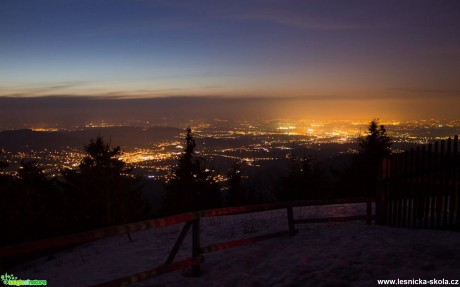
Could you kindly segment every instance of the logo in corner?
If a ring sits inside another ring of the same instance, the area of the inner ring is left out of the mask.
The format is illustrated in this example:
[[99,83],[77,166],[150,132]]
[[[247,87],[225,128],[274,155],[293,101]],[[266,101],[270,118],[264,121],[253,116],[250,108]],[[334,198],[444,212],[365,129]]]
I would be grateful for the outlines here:
[[21,280],[16,277],[12,274],[5,273],[5,274],[0,276],[1,281],[4,285],[15,286],[38,286],[36,285],[46,286],[47,284],[47,280],[28,280],[30,279],[25,280]]
[[12,274],[5,273],[5,274],[0,277],[2,282],[4,283],[2,284],[8,285],[10,284],[8,284],[10,280],[15,280],[18,278],[16,277]]

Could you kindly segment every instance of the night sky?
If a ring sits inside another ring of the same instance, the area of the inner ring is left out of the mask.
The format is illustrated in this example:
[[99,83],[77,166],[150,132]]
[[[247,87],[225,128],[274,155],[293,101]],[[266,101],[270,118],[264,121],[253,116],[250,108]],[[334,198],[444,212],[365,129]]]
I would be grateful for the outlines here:
[[[193,101],[195,97],[236,98],[250,98],[251,105],[268,103],[273,116],[295,115],[300,117],[355,118],[381,117],[385,118],[456,118],[460,100],[460,1],[343,1],[270,1],[239,1],[69,0],[1,0],[0,5],[0,97],[17,97],[60,96],[56,101],[62,101],[71,96],[93,96],[110,98],[181,97]],[[5,104],[0,112],[7,113]]]

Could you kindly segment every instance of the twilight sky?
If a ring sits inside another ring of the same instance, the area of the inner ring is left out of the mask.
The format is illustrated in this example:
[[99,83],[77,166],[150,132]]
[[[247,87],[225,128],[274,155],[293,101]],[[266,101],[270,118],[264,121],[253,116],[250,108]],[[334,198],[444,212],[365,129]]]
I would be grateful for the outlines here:
[[269,102],[273,117],[306,113],[311,117],[321,114],[337,118],[358,117],[424,118],[435,117],[456,118],[460,100],[460,0],[417,1],[365,1],[245,0],[241,1],[107,0],[1,0],[0,5],[0,97],[14,97],[60,96],[55,101],[65,101],[67,96],[93,96],[109,98],[181,97],[192,100],[198,96],[250,98],[251,104]]

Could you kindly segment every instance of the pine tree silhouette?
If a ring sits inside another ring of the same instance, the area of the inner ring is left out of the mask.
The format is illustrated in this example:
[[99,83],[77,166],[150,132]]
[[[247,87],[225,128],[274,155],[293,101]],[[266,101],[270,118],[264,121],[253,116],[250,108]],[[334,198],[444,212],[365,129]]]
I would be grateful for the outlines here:
[[[9,166],[9,164],[5,161],[1,161],[0,159],[0,172],[4,171],[2,170],[8,168]],[[0,155],[4,153],[5,151],[4,152],[3,148],[0,147]]]
[[360,154],[361,156],[365,157],[370,161],[378,162],[383,160],[387,156],[392,152],[390,148],[392,144],[391,138],[387,134],[385,127],[381,124],[379,127],[378,120],[374,119],[368,127],[368,132],[366,136],[359,138]]
[[64,179],[64,189],[74,197],[75,202],[76,216],[75,220],[83,222],[85,228],[120,224],[140,219],[145,216],[145,210],[143,201],[137,179],[130,175],[131,169],[125,168],[125,163],[120,159],[121,155],[121,151],[119,146],[111,148],[109,144],[104,143],[103,138],[99,136],[95,140],[91,139],[89,144],[83,147],[87,154],[82,160],[78,169],[62,169],[61,173]]
[[196,143],[193,137],[191,128],[186,128],[186,146],[182,154],[178,159],[178,164],[172,171],[171,176],[171,180],[165,184],[166,194],[165,200],[166,208],[168,213],[176,213],[211,208],[219,206],[219,188],[215,178],[215,172],[212,168],[208,167],[205,159],[200,157],[196,157],[195,153]]
[[289,154],[290,161],[288,175],[280,178],[279,183],[281,190],[278,191],[278,198],[284,201],[288,200],[315,199],[323,198],[327,196],[327,184],[323,170],[317,165],[313,165],[313,159],[305,154],[301,157],[299,157],[294,153]]
[[235,162],[228,171],[226,184],[228,188],[229,205],[236,206],[246,204],[248,203],[247,196],[247,188],[243,181],[243,173],[241,169],[241,163]]
[[382,166],[384,158],[391,154],[391,149],[392,141],[383,125],[379,125],[378,120],[374,118],[371,122],[368,127],[367,135],[359,138],[358,143],[360,149],[358,154],[353,160],[350,176],[354,177],[352,181],[357,186],[356,191],[358,196],[374,196],[380,180]]

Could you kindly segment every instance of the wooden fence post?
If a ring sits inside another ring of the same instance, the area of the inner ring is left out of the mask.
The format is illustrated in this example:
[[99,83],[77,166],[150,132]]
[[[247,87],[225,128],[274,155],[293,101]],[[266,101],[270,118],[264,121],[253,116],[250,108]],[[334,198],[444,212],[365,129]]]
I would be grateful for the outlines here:
[[177,254],[186,235],[192,223],[193,222],[190,221],[186,222],[181,231],[165,263],[165,265],[171,264],[174,260],[174,259]]
[[[370,225],[372,224],[372,203],[371,198],[368,198],[367,203],[367,224]],[[377,203],[380,199],[376,197],[376,205],[379,204]]]
[[296,233],[294,222],[293,213],[293,208],[294,207],[290,206],[288,207],[287,208],[288,223],[289,231],[290,235],[295,235]]
[[[192,258],[198,258],[200,255],[200,218],[196,218],[192,223]],[[200,275],[200,264],[192,266],[192,276],[197,277],[201,276]]]
[[[390,161],[388,156],[381,162],[379,173],[377,177],[376,187],[375,194],[375,225],[383,225],[387,224],[387,210],[388,206],[386,194],[387,190],[389,166]],[[367,223],[369,226],[372,222],[372,201],[370,196],[367,202]]]

